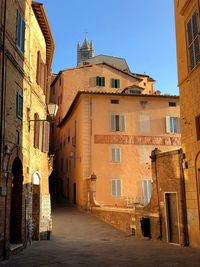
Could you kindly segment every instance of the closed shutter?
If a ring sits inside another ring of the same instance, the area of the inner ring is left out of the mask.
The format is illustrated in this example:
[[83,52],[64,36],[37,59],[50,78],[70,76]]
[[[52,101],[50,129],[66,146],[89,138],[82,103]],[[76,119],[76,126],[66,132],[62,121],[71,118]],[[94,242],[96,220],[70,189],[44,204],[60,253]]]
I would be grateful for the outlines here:
[[22,18],[22,32],[21,45],[21,49],[24,54],[24,50],[25,38],[25,22]]
[[42,152],[43,150],[43,135],[44,121],[40,121],[39,124],[39,148]]
[[115,87],[120,88],[120,80],[118,79],[115,81],[117,82],[117,86]]
[[166,116],[166,133],[170,133],[171,132],[170,125],[170,116]]
[[44,64],[44,93],[47,97],[47,64]]
[[116,116],[113,114],[111,114],[111,131],[116,131]]
[[111,87],[114,88],[115,88],[115,79],[111,79]]
[[105,86],[105,77],[102,77],[102,86]]
[[125,131],[125,115],[121,115],[120,118],[120,131]]
[[39,86],[41,83],[41,55],[39,50],[37,53],[37,66],[36,81]]
[[121,161],[121,156],[120,153],[121,155],[120,151],[121,152],[120,148],[112,148],[112,162],[116,162],[116,163]]
[[99,83],[100,77],[98,75],[96,78],[96,86],[99,86],[100,82]]
[[180,118],[178,116],[177,121],[177,133],[180,133]]
[[122,195],[121,188],[121,180],[116,180],[117,191],[116,189],[117,192],[117,196],[121,196]]
[[115,181],[117,180],[112,180],[111,185],[112,189],[111,187],[112,192],[112,196],[116,196],[116,188]]
[[36,112],[36,114],[34,114],[34,146],[35,148],[39,148],[39,134],[40,122],[37,120],[39,120],[39,116]]
[[50,152],[49,151],[49,139],[50,127],[50,123],[46,121],[44,121],[43,124],[43,142],[42,151],[46,153]]

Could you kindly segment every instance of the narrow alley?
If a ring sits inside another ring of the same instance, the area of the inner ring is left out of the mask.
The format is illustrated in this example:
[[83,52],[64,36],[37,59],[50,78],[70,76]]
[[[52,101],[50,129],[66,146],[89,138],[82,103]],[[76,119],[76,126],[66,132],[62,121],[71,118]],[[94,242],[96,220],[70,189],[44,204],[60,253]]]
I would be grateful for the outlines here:
[[102,222],[90,214],[81,212],[61,202],[53,206],[53,233],[50,241],[42,241],[34,242],[32,246],[13,256],[7,261],[2,262],[0,266],[10,266],[14,267],[31,266],[98,266],[111,266],[115,267],[120,266],[126,267],[130,266],[141,267],[177,267],[181,266],[188,267],[199,267],[200,263],[200,255],[199,250],[171,245],[158,241],[140,240],[132,236],[129,236]]

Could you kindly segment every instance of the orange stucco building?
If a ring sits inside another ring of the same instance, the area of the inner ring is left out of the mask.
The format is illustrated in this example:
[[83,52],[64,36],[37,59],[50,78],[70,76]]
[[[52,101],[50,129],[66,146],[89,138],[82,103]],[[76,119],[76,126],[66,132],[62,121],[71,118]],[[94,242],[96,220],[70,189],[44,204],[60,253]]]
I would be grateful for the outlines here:
[[152,150],[156,147],[163,151],[166,151],[179,148],[180,144],[179,123],[179,98],[175,96],[137,95],[126,93],[102,92],[92,92],[82,91],[77,94],[68,111],[58,125],[57,138],[54,142],[57,163],[55,168],[59,191],[73,203],[82,208],[87,208],[88,203],[87,186],[87,180],[93,173],[97,176],[96,187],[96,200],[103,206],[112,206],[123,207],[135,203],[147,204],[151,196],[151,180],[150,155]]
[[186,193],[187,215],[188,223],[189,241],[191,246],[200,246],[200,156],[200,110],[199,102],[200,98],[200,35],[199,37],[200,23],[199,17],[200,9],[200,2],[197,0],[180,0],[182,1],[175,0],[174,3],[175,10],[176,28],[177,53],[178,73],[178,79],[180,91],[180,99],[181,103],[180,107],[181,121],[182,145],[186,160],[188,164],[188,168],[184,172],[185,177]]

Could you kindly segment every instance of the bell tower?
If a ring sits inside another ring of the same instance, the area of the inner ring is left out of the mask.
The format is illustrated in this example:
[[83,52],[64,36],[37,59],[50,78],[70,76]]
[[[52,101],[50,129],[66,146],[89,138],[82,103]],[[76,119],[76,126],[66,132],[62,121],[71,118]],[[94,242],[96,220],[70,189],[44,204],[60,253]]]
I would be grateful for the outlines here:
[[91,58],[94,57],[94,47],[92,41],[89,43],[87,37],[85,37],[84,41],[82,45],[82,47],[78,41],[77,48],[77,66],[82,65],[80,64],[84,62],[85,61],[86,61]]

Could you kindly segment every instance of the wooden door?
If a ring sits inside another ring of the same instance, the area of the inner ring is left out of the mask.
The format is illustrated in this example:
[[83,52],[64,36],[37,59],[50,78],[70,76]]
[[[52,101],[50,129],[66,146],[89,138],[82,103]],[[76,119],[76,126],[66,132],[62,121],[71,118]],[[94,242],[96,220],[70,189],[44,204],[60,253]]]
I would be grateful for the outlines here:
[[167,222],[168,240],[169,242],[174,243],[179,243],[179,229],[178,218],[177,201],[177,197],[176,193],[167,193],[166,196],[166,208]]

